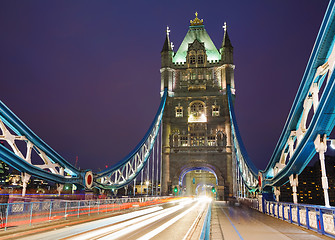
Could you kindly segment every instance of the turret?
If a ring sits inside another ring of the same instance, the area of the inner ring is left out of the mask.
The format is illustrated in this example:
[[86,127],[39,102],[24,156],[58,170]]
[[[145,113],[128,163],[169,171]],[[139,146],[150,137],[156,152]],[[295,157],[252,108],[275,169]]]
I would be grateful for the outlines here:
[[173,54],[172,45],[169,38],[169,34],[170,32],[169,27],[167,27],[166,34],[165,42],[164,43],[161,53],[161,67],[170,67],[172,64],[172,60]]
[[235,94],[234,72],[235,67],[233,63],[233,47],[231,43],[230,39],[228,35],[227,25],[225,21],[223,28],[224,30],[224,35],[220,50],[221,56],[222,67],[221,70],[221,78],[222,82],[221,82],[223,90],[228,85],[230,85],[233,94]]
[[227,25],[225,21],[223,28],[224,28],[224,35],[220,50],[221,54],[221,58],[224,64],[233,64],[233,47],[229,38],[228,34]]
[[170,97],[172,93],[173,95],[173,85],[174,71],[172,67],[173,63],[172,64],[173,50],[173,46],[171,42],[170,43],[169,35],[170,31],[168,26],[167,28],[165,41],[161,52],[161,71],[160,69],[161,75],[161,93],[163,92],[164,88],[168,88],[169,95]]

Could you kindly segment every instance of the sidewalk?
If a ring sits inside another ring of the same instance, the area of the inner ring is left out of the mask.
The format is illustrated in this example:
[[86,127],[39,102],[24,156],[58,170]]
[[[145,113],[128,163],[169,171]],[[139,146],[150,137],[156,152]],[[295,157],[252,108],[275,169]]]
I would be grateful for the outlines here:
[[243,239],[248,240],[262,240],[260,239],[269,240],[301,240],[334,239],[329,237],[319,234],[311,230],[306,229],[272,217],[264,214],[253,209],[241,206],[241,207],[227,205],[218,201],[213,204],[211,224],[211,239],[216,240],[216,239],[237,240]]

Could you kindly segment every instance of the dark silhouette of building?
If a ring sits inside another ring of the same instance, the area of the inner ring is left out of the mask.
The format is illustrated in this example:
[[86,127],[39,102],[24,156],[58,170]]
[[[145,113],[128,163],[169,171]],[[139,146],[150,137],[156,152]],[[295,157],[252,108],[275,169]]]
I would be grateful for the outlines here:
[[0,162],[0,185],[7,185],[9,181],[10,173],[9,166],[5,162],[1,161]]
[[[319,160],[312,166],[307,166],[302,173],[298,177],[299,182],[298,189],[298,203],[309,204],[324,205],[324,195],[321,180],[321,169]],[[328,191],[329,195],[330,205],[335,206],[335,156],[325,156],[326,171],[328,179]],[[279,188],[281,192],[280,201],[285,202],[293,202],[292,189],[289,182]]]

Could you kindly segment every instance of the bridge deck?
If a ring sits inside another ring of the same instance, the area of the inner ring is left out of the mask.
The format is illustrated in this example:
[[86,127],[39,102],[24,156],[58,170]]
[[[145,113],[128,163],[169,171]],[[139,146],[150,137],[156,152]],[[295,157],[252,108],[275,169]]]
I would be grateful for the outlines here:
[[287,240],[291,239],[300,240],[333,239],[331,238],[289,223],[272,217],[246,207],[234,207],[226,205],[222,202],[215,202],[212,209],[211,230],[211,239],[215,240],[218,239],[241,240],[239,239],[250,240],[270,239],[273,240]]

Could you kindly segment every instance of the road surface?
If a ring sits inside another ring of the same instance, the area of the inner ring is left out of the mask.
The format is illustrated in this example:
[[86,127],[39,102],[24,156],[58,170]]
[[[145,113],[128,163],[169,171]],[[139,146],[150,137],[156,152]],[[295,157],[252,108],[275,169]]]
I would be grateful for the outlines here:
[[142,240],[153,239],[199,239],[203,222],[209,205],[209,201],[190,199],[183,199],[170,203],[148,207],[147,208],[97,220],[79,224],[59,227],[55,226],[53,229],[35,234],[32,228],[31,234],[27,231],[25,236],[10,236],[0,238],[2,239],[45,240],[53,240],[57,239],[68,240],[90,240],[99,239],[103,240],[120,239],[124,240],[129,239],[133,240],[136,239]]
[[[125,212],[117,215],[107,215],[103,218],[97,219],[88,218],[84,221],[67,220],[60,223],[51,223],[41,228],[27,227],[25,231],[17,232],[15,228],[8,231],[6,235],[1,235],[0,239],[47,240],[54,240],[58,239],[67,240],[88,240],[100,239],[104,240],[119,239],[143,240],[154,239],[192,240],[199,239],[203,228],[208,208],[210,203],[208,199],[193,199],[180,199],[176,201]],[[210,234],[212,240],[224,239],[229,240],[305,240],[332,239],[327,237],[272,217],[268,216],[257,211],[246,207],[232,206],[228,205],[223,202],[212,202]]]

